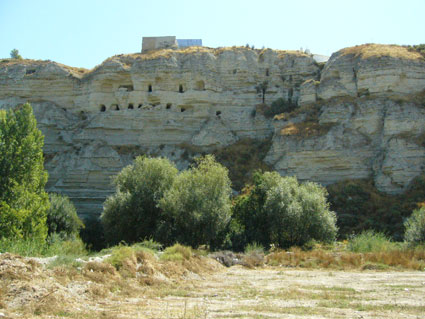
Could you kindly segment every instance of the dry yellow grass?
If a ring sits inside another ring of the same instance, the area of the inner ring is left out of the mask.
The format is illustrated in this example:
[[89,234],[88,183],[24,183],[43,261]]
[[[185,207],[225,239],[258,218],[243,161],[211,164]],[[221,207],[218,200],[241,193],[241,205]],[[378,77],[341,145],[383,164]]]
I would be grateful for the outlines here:
[[381,57],[385,56],[394,58],[414,60],[423,60],[424,58],[420,53],[413,51],[409,51],[408,48],[396,45],[369,44],[364,44],[356,46],[353,47],[345,48],[340,51],[342,55],[352,55],[365,59],[375,57]]
[[287,251],[281,250],[272,253],[266,256],[266,263],[273,266],[295,267],[306,268],[326,268],[342,270],[360,269],[361,270],[382,270],[391,267],[398,269],[424,270],[425,266],[425,250],[421,249],[412,249],[394,250],[382,252],[358,253],[343,251],[330,251],[319,249],[315,249],[311,251],[304,251],[298,248],[294,248]]
[[304,121],[306,122],[294,123],[290,123],[280,131],[280,135],[285,136],[294,136],[300,138],[307,138],[315,136],[320,136],[326,134],[333,125],[331,124],[321,125],[315,121]]
[[34,66],[38,66],[40,65],[44,66],[50,63],[53,63],[63,68],[64,68],[72,73],[77,76],[80,76],[90,72],[91,70],[83,68],[74,67],[68,66],[63,64],[48,60],[42,60],[22,59],[1,59],[0,62],[0,67],[3,67],[17,65]]

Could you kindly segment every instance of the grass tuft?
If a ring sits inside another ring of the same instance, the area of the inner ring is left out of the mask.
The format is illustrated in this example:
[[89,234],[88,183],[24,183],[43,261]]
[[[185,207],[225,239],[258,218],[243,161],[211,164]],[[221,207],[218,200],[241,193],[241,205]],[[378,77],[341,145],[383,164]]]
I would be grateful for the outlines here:
[[189,247],[181,245],[177,243],[177,244],[174,245],[165,249],[163,254],[160,257],[161,260],[166,261],[179,261],[188,260],[191,258],[192,254],[192,249]]

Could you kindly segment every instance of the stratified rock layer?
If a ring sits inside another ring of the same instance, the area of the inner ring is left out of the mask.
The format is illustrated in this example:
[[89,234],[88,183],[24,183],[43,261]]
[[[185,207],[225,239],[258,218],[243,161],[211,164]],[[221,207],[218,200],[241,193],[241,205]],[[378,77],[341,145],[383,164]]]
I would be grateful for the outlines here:
[[[361,178],[372,177],[380,190],[392,193],[401,192],[412,179],[424,171],[425,97],[419,94],[425,89],[425,59],[420,55],[398,46],[365,45],[341,50],[333,55],[323,69],[308,55],[298,52],[255,50],[244,48],[165,50],[141,54],[114,56],[91,71],[73,68],[48,61],[13,60],[7,59],[0,62],[0,108],[8,108],[27,101],[32,104],[40,127],[45,135],[46,168],[49,172],[48,190],[66,194],[71,197],[82,215],[101,213],[101,203],[112,190],[110,179],[137,155],[144,154],[168,156],[180,169],[188,166],[187,150],[208,151],[230,145],[241,139],[267,140],[272,136],[272,144],[265,161],[284,175],[296,175],[303,180],[312,180],[327,184],[349,178]],[[279,98],[302,105],[295,113],[274,120],[263,116],[262,111]],[[263,104],[263,94],[258,88],[261,83],[267,83]]]

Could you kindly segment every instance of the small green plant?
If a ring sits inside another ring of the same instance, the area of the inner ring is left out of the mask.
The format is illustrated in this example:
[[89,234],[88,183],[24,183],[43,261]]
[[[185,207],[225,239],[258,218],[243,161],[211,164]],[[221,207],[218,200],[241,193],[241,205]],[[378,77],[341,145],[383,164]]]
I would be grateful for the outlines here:
[[421,208],[413,211],[412,215],[406,220],[404,224],[405,228],[405,233],[404,237],[406,242],[407,242],[411,245],[425,244],[425,207]]
[[248,254],[253,252],[258,253],[264,253],[264,247],[260,244],[256,242],[255,242],[248,244],[245,248],[245,253]]
[[123,266],[123,262],[127,259],[135,258],[134,250],[131,247],[123,245],[119,245],[112,248],[111,256],[106,259],[106,262],[110,263],[113,266],[118,270]]
[[168,261],[181,261],[190,259],[192,255],[192,250],[191,248],[177,243],[177,244],[174,245],[165,249],[163,253],[160,257],[161,260]]
[[349,239],[348,245],[348,249],[353,252],[365,253],[374,252],[383,252],[388,251],[394,248],[394,244],[382,233],[376,232],[372,230],[367,230],[357,235],[353,236]]

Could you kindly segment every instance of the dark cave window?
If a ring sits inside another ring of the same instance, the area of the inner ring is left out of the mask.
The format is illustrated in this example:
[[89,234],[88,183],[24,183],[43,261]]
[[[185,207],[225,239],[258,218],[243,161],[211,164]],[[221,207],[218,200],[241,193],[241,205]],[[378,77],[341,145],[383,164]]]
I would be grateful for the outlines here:
[[101,105],[100,110],[101,112],[105,112],[106,110],[106,106],[105,105]]
[[220,116],[221,115],[221,111],[216,111],[216,116]]
[[134,109],[133,103],[132,105],[131,102],[128,106],[128,109]]
[[150,83],[148,86],[148,92],[152,92],[152,86]]
[[184,93],[183,87],[184,86],[180,84],[179,87],[179,93]]
[[167,103],[166,105],[166,109],[170,109],[172,105],[171,103]]

